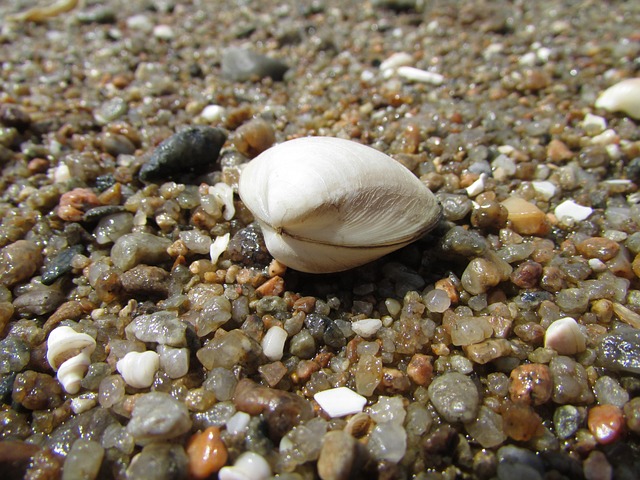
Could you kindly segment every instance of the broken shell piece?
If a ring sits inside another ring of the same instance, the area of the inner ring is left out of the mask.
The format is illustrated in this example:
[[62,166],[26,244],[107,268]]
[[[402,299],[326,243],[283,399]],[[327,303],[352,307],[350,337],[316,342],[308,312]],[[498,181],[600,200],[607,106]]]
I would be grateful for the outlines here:
[[586,349],[586,338],[576,320],[570,317],[567,317],[554,321],[547,329],[544,342],[545,348],[550,348],[562,355],[571,355],[582,352]]
[[160,362],[159,355],[155,352],[149,350],[144,352],[130,352],[117,362],[116,367],[117,371],[121,374],[125,382],[129,385],[135,388],[147,388],[151,386],[154,380],[155,374],[159,368]]
[[322,391],[314,395],[314,399],[325,412],[332,418],[340,417],[355,413],[362,412],[367,400],[364,396],[360,395],[347,387],[339,387]]
[[238,457],[233,466],[224,466],[219,472],[217,477],[221,480],[265,480],[271,477],[271,467],[264,457],[251,451],[247,451]]
[[54,329],[49,335],[47,342],[47,361],[54,370],[58,370],[64,362],[76,356],[82,352],[86,352],[90,356],[94,350],[97,342],[90,335],[83,333],[79,333],[70,327],[66,326],[61,326]]
[[623,112],[635,119],[640,119],[640,78],[632,78],[623,80],[606,89],[596,100],[595,107],[614,112]]
[[80,385],[91,363],[90,354],[88,351],[82,351],[81,353],[62,363],[57,372],[57,378],[60,383],[68,394],[77,394],[80,390]]
[[210,249],[210,255],[212,264],[216,265],[220,256],[225,252],[228,246],[230,239],[230,234],[229,233],[217,237],[215,241],[211,244]]

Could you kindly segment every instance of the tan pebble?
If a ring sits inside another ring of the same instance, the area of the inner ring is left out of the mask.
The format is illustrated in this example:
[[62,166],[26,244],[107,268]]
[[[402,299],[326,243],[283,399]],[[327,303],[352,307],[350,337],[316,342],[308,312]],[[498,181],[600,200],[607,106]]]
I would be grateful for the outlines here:
[[316,299],[315,297],[308,296],[302,297],[296,300],[293,305],[293,309],[296,311],[301,311],[307,314],[312,313],[315,307]]
[[531,406],[523,404],[509,404],[502,413],[503,421],[503,429],[505,434],[516,441],[527,441],[541,434],[543,430],[542,420],[540,416],[535,412]]
[[234,137],[234,144],[240,153],[250,158],[254,158],[261,153],[266,150],[274,144],[276,140],[275,133],[271,125],[264,120],[260,119],[254,119],[239,127],[236,131]]
[[462,285],[466,291],[473,295],[484,293],[492,287],[496,286],[500,281],[500,272],[494,263],[484,258],[474,258],[468,265],[462,275],[461,279]]
[[194,434],[191,438],[187,446],[186,451],[189,461],[189,473],[193,478],[200,479],[204,479],[216,473],[227,463],[228,457],[227,449],[220,435],[220,428],[213,426],[201,432]]
[[268,267],[268,274],[270,277],[281,276],[285,273],[287,269],[286,265],[282,264],[282,263],[275,259],[273,259],[270,263]]
[[284,279],[279,276],[274,276],[255,290],[260,296],[279,296],[283,293],[285,288]]
[[589,430],[600,444],[609,444],[619,439],[624,431],[625,420],[622,410],[616,406],[607,404],[593,407],[589,411],[587,423]]
[[571,159],[574,155],[572,151],[569,149],[565,143],[556,139],[550,141],[547,147],[547,155],[552,162],[558,162]]
[[465,346],[463,348],[468,358],[474,362],[480,364],[485,364],[492,360],[510,355],[512,351],[511,343],[505,339],[490,339],[483,342],[471,345]]
[[508,219],[511,223],[514,230],[518,233],[524,235],[544,235],[548,233],[550,228],[546,214],[535,205],[519,197],[513,196],[503,201],[502,204],[508,211]]
[[445,291],[449,297],[452,304],[457,304],[459,300],[459,293],[455,285],[451,279],[447,278],[439,279],[435,284],[435,288]]
[[551,398],[553,387],[550,371],[548,366],[541,364],[528,364],[516,367],[510,374],[510,381],[509,392],[511,400],[515,403],[523,402],[527,404],[540,405],[545,403]]
[[598,317],[598,321],[604,323],[608,323],[611,321],[613,314],[613,302],[607,299],[599,299],[594,302],[591,307],[591,311]]
[[432,357],[424,354],[417,353],[413,355],[407,367],[407,374],[412,381],[418,385],[425,387],[429,385],[433,378],[433,372]]
[[628,324],[637,329],[640,329],[640,315],[634,311],[619,303],[613,303],[613,310],[616,316],[622,321]]
[[640,278],[640,253],[635,256],[631,266],[633,271],[636,276],[636,277]]
[[63,220],[67,221],[76,222],[82,220],[84,213],[92,207],[100,206],[100,202],[97,196],[91,190],[83,188],[77,188],[63,194],[60,199],[57,211],[58,216]]
[[576,248],[579,253],[587,258],[596,258],[603,261],[608,261],[615,257],[619,250],[619,244],[616,242],[607,238],[601,237],[593,237],[584,240],[577,244]]

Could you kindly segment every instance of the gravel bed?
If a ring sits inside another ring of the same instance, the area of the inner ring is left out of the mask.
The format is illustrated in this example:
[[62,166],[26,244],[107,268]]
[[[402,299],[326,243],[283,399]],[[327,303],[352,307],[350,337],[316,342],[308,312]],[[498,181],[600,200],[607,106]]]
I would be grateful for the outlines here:
[[[379,0],[223,2],[159,0],[50,1],[20,0],[0,3],[0,461],[3,478],[50,479],[398,479],[640,479],[640,111],[640,79],[602,95],[609,87],[640,75],[640,2],[552,2]],[[343,273],[317,275],[298,272],[272,260],[255,219],[236,193],[242,166],[275,144],[307,135],[349,139],[379,149],[405,166],[433,191],[444,212],[436,229],[399,251]]]

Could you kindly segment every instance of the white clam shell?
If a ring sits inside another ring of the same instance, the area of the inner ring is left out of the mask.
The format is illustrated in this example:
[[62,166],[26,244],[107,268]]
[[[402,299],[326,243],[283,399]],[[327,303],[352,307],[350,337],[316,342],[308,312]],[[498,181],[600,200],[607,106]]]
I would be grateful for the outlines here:
[[620,111],[625,113],[635,119],[640,119],[640,78],[632,78],[623,80],[606,89],[597,99],[595,103],[596,107],[615,112]]
[[60,326],[51,331],[47,340],[47,360],[51,367],[56,371],[67,360],[77,355],[82,352],[86,352],[90,355],[94,350],[97,342],[90,335],[83,333],[79,333],[67,326]]
[[127,384],[135,388],[147,388],[151,386],[154,380],[154,376],[160,365],[160,359],[158,353],[151,351],[143,352],[129,352],[121,359],[116,364],[116,370],[120,373]]
[[81,353],[67,360],[61,364],[57,372],[57,379],[63,387],[66,392],[71,394],[75,394],[79,392],[81,382],[85,375],[91,362],[89,351],[83,350]]
[[388,156],[370,147],[352,141],[327,137],[306,137],[285,142],[269,149],[254,159],[244,169],[239,180],[239,194],[262,228],[267,248],[273,257],[285,265],[303,272],[322,273],[342,271],[364,264],[409,244],[434,227],[440,218],[441,209],[431,191],[407,169]]

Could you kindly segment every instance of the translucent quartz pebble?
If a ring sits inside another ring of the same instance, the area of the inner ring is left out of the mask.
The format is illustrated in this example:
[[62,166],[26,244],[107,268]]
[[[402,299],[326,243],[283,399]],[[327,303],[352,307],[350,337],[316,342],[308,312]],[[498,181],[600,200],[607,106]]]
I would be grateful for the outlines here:
[[382,326],[382,321],[378,319],[361,319],[363,320],[358,320],[351,323],[351,327],[354,333],[364,338],[368,338],[374,335]]
[[396,397],[380,396],[377,402],[367,409],[370,416],[377,424],[389,422],[399,424],[401,425],[404,421],[406,414],[403,403],[403,400],[400,396]]
[[347,387],[340,387],[329,389],[315,394],[314,399],[327,414],[332,418],[345,416],[351,414],[361,412],[366,404],[366,398],[353,391]]
[[165,392],[151,392],[136,398],[131,418],[127,426],[127,431],[135,438],[137,445],[145,445],[149,443],[177,437],[191,430],[192,422],[187,407],[180,401]]
[[183,377],[188,373],[189,365],[189,348],[176,348],[165,345],[159,345],[157,351],[160,357],[160,366],[167,374],[171,378],[175,379]]
[[104,448],[98,443],[94,441],[80,438],[74,442],[69,453],[65,458],[62,476],[62,480],[89,479],[96,478],[100,469],[104,455]]
[[378,460],[386,460],[390,462],[398,462],[405,456],[407,445],[407,435],[405,430],[402,425],[394,423],[384,423],[376,426],[370,434],[367,447],[371,455]]

